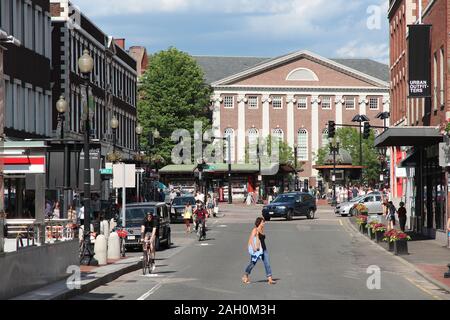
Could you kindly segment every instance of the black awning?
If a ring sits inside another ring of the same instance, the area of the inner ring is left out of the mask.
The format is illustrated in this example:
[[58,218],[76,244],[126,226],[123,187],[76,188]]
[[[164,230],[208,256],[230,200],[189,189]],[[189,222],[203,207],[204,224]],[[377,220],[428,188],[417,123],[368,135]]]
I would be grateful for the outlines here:
[[375,138],[375,147],[388,147],[413,146],[428,146],[437,144],[443,142],[443,137],[439,130],[433,127],[408,127],[393,127],[388,129],[381,134]]
[[400,163],[400,167],[405,168],[417,167],[419,163],[420,157],[420,152],[418,151],[414,151],[413,153],[409,155]]

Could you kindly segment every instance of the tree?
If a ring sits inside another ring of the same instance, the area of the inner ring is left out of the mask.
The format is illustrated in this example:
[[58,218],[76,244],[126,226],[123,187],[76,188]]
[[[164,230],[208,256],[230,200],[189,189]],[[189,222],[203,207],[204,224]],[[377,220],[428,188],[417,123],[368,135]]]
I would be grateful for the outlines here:
[[[150,152],[152,156],[158,155],[164,159],[166,163],[171,163],[171,152],[175,144],[171,139],[172,132],[178,129],[185,129],[194,134],[194,121],[202,121],[204,130],[211,127],[211,120],[209,108],[212,88],[204,82],[204,73],[193,58],[187,54],[171,47],[167,50],[158,52],[150,57],[148,68],[143,77],[139,92],[140,99],[138,106],[139,120],[144,129],[142,142],[145,149]],[[147,139],[148,134],[156,128],[161,134],[161,138],[156,140],[154,146],[149,146]]]
[[[363,166],[367,167],[363,173],[363,178],[365,182],[374,185],[378,182],[379,177],[381,173],[381,169],[378,152],[374,146],[375,135],[373,129],[368,140],[363,139],[362,151],[363,157]],[[346,127],[345,128],[341,128],[336,131],[336,136],[341,140],[340,148],[347,150],[350,154],[353,160],[353,165],[360,165],[360,134],[358,130],[354,128]],[[318,165],[324,165],[326,159],[331,152],[328,145],[319,149],[316,160]]]

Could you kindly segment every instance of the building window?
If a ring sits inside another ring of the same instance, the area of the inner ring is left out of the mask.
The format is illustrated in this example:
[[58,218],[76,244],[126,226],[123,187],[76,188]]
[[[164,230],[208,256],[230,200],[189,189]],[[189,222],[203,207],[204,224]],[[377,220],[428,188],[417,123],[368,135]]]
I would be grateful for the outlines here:
[[234,108],[234,97],[232,96],[225,96],[224,99],[224,108]]
[[434,97],[433,102],[434,110],[437,110],[438,108],[438,84],[437,65],[437,54],[435,51],[434,56],[433,72],[434,74],[434,85],[433,83],[434,91]]
[[256,96],[249,96],[248,101],[248,105],[249,109],[258,109],[258,97]]
[[231,146],[230,151],[228,150],[229,146],[228,141],[224,143],[224,149],[225,151],[224,158],[226,162],[230,161],[228,155],[229,157],[229,152],[231,153],[231,162],[233,162],[235,157],[235,143],[234,130],[231,128],[227,128],[224,132],[224,137],[226,138],[230,137],[230,142]]
[[298,160],[303,161],[308,161],[308,131],[305,129],[300,129],[298,132],[298,147],[297,152]]
[[353,97],[346,97],[345,100],[345,109],[348,110],[354,110],[355,108],[355,98]]
[[329,142],[328,140],[328,136],[329,132],[327,127],[326,129],[323,130],[322,135],[322,148],[326,147],[326,145],[327,147]]
[[440,50],[440,104],[442,108],[445,104],[445,89],[444,85],[445,80],[444,75],[444,49],[443,46]]
[[298,100],[298,109],[307,109],[307,97],[300,97]]
[[273,130],[272,131],[272,135],[274,138],[278,138],[281,141],[285,140],[284,139],[284,133],[282,129],[278,128]]
[[283,107],[283,98],[280,96],[276,96],[272,98],[272,104],[274,109],[282,109]]
[[379,99],[377,98],[370,98],[369,101],[369,109],[372,110],[378,110],[379,108]]
[[321,106],[322,104],[322,109],[326,110],[330,110],[331,108],[331,97],[327,96],[328,97],[322,97],[322,101]]

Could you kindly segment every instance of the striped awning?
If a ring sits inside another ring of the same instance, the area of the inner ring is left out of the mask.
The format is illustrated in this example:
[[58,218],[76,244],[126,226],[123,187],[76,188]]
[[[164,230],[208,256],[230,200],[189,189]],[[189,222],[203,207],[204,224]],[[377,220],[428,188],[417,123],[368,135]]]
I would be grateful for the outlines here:
[[22,141],[8,142],[4,142],[0,151],[0,165],[5,175],[18,174],[44,174],[46,171],[46,157],[45,150],[46,146],[44,142],[36,142]]

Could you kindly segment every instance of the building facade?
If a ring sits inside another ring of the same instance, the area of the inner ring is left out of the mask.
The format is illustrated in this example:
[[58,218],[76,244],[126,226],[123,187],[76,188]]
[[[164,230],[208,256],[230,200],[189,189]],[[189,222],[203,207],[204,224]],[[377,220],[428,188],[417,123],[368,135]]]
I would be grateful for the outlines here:
[[[328,144],[328,134],[327,127],[328,121],[332,120],[339,124],[352,124],[353,117],[358,114],[367,115],[374,126],[382,126],[383,122],[375,117],[381,112],[389,111],[389,90],[387,66],[368,60],[330,60],[308,51],[301,51],[272,59],[263,59],[255,58],[253,66],[251,60],[244,58],[235,58],[234,63],[228,58],[217,58],[215,63],[212,57],[195,57],[205,71],[207,79],[213,79],[214,97],[213,125],[216,136],[232,136],[232,162],[237,163],[245,163],[247,146],[250,140],[258,136],[265,137],[270,135],[281,138],[293,149],[297,147],[298,161],[306,163],[300,178],[309,180],[310,185],[317,185],[317,173],[314,167],[318,150]],[[208,70],[220,70],[220,66],[212,68],[221,61],[232,67],[235,73],[218,80],[219,75],[213,74]],[[236,61],[247,67],[239,70]]]
[[[65,128],[70,137],[79,137],[82,133],[82,102],[84,94],[82,76],[78,68],[78,60],[86,48],[94,60],[94,69],[90,76],[89,86],[93,91],[89,94],[94,97],[94,107],[92,119],[93,138],[100,140],[102,147],[102,157],[112,150],[113,132],[110,126],[111,119],[115,116],[119,121],[119,126],[116,132],[116,145],[118,149],[122,149],[122,154],[125,158],[132,158],[137,148],[137,138],[135,132],[137,121],[137,68],[136,61],[110,37],[101,30],[68,1],[51,0],[53,52],[53,69],[52,78],[54,82],[53,93],[53,106],[62,94],[69,103],[69,109]],[[58,130],[57,112],[53,109],[53,130]]]
[[[390,61],[391,77],[392,124],[394,129],[402,128],[415,132],[421,137],[420,130],[424,131],[444,125],[450,119],[448,74],[449,44],[448,35],[450,31],[449,18],[450,3],[445,0],[391,0],[389,9],[390,41],[391,57]],[[439,166],[439,144],[442,138],[425,145],[407,143],[408,139],[393,146],[394,157],[391,164],[394,172],[402,167],[406,167],[406,172],[400,180],[397,176],[390,177],[395,181],[394,197],[399,198],[406,202],[410,214],[411,228],[442,240],[443,243],[447,243],[446,228],[446,223],[448,208],[448,190],[447,186],[448,176],[446,169]],[[431,59],[422,63],[430,63],[431,96],[424,98],[409,98],[408,81],[409,64],[408,59],[409,40],[408,25],[420,24],[431,25],[430,37],[431,41],[429,52]]]

